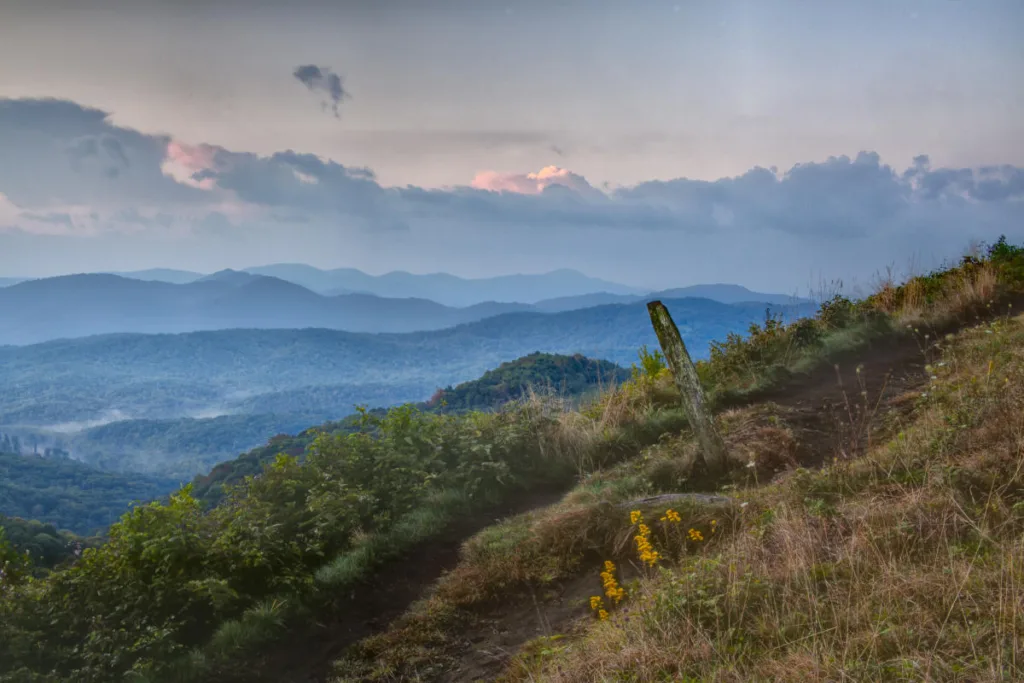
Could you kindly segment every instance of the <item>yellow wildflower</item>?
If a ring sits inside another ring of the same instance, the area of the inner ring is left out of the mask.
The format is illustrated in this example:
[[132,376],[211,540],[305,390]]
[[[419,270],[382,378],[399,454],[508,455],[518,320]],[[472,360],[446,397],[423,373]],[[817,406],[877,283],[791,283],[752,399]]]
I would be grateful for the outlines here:
[[663,517],[660,518],[660,521],[664,522],[668,521],[669,522],[678,523],[681,521],[681,517],[679,513],[671,509],[668,509]]
[[630,512],[630,520],[632,524],[636,524],[637,522],[642,520],[642,515],[640,510],[634,510]]
[[696,542],[700,542],[704,540],[702,533],[698,530],[691,528],[688,532],[690,539]]
[[606,596],[617,604],[625,597],[625,592],[623,588],[619,586],[614,575],[615,567],[614,563],[610,561],[606,561],[604,565],[604,570],[601,574],[602,581]]
[[638,556],[641,561],[653,567],[660,558],[659,554],[653,547],[649,540],[650,530],[646,524],[641,523],[638,528],[638,534],[634,538],[637,545]]

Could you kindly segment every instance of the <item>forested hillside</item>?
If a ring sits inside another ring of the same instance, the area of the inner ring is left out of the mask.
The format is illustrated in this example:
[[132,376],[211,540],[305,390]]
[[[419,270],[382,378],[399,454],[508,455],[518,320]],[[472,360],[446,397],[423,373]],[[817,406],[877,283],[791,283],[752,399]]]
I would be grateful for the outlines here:
[[138,474],[122,474],[103,471],[71,459],[7,453],[0,453],[0,514],[36,520],[54,525],[59,530],[69,530],[81,535],[90,535],[103,530],[118,519],[134,501],[150,501],[166,495],[182,484],[182,479],[159,478]]
[[52,524],[0,514],[0,533],[16,553],[26,553],[36,575],[45,575],[46,570],[51,570],[60,564],[76,557],[86,548],[98,545],[101,541],[96,537],[83,537],[67,531],[59,530]]
[[[502,365],[479,378],[438,392],[427,402],[415,404],[416,408],[425,412],[455,414],[470,411],[493,411],[526,397],[534,391],[545,396],[553,394],[570,402],[577,402],[596,390],[613,386],[629,378],[631,372],[610,362],[590,359],[582,356],[563,356],[535,353]],[[221,500],[225,487],[239,483],[247,476],[256,475],[280,453],[300,458],[320,434],[347,434],[359,431],[363,414],[355,414],[338,421],[330,421],[293,435],[279,434],[266,444],[215,466],[209,473],[197,476],[193,482],[195,497],[207,505],[215,504]],[[379,407],[366,412],[373,417],[382,418],[387,412]]]
[[502,365],[485,373],[480,379],[439,390],[426,404],[431,408],[453,411],[474,410],[491,410],[509,401],[518,400],[526,396],[531,390],[571,398],[580,398],[591,392],[621,383],[630,377],[629,371],[611,362],[590,359],[580,354],[570,356],[546,354],[538,352]]

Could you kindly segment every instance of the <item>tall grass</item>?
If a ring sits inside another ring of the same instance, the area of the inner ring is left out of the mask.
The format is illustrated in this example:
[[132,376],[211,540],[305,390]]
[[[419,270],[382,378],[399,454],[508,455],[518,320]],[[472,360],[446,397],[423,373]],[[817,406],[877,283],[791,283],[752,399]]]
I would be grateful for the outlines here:
[[744,503],[712,542],[647,575],[633,587],[628,603],[607,621],[593,623],[584,636],[547,657],[523,656],[509,669],[507,679],[564,682],[608,680],[920,680],[1004,681],[1024,678],[1024,326],[1020,319],[972,330],[945,352],[913,425],[863,458],[837,462],[819,471],[803,471],[777,485],[742,492]]

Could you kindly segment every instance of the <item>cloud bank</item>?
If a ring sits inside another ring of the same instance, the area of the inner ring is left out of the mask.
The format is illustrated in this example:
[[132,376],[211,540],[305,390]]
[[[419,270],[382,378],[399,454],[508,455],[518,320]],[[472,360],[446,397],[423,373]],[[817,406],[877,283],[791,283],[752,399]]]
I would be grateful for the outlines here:
[[[908,168],[897,170],[871,151],[799,164],[787,170],[756,167],[739,176],[711,181],[685,179],[653,180],[628,187],[597,189],[581,174],[555,166],[524,173],[481,171],[464,186],[439,189],[382,186],[371,170],[292,150],[263,155],[119,127],[102,111],[61,100],[0,100],[0,247],[0,274],[23,275],[67,270],[73,256],[80,270],[126,265],[161,265],[198,268],[251,265],[261,261],[295,260],[378,269],[446,270],[473,275],[571,266],[594,274],[650,286],[672,286],[713,279],[786,288],[816,269],[826,276],[859,275],[911,257],[926,261],[953,256],[972,239],[1024,238],[1024,169],[1017,167],[935,168],[923,154]],[[295,75],[312,89],[324,89],[336,106],[345,92],[325,74],[299,68]],[[131,238],[114,247],[113,235]]]

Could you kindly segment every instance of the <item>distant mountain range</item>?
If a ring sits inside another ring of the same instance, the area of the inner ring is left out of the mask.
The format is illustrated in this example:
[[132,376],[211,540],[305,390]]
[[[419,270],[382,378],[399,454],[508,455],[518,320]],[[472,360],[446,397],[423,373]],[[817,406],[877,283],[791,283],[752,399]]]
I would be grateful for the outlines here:
[[[546,300],[578,297],[585,295],[600,295],[591,305],[628,302],[614,297],[647,294],[646,290],[587,276],[574,270],[564,269],[542,274],[524,274],[475,279],[462,278],[448,274],[414,274],[398,271],[376,276],[351,268],[324,270],[301,264],[275,264],[245,269],[241,272],[273,277],[299,285],[317,293],[329,296],[358,293],[374,295],[387,298],[420,298],[459,308],[487,302],[534,304]],[[794,297],[754,292],[735,285],[698,285],[678,291],[690,293],[679,296],[699,296],[728,303],[751,300],[779,303],[791,302]],[[137,280],[187,284],[203,279],[207,274],[170,268],[106,273]],[[10,286],[31,278],[0,278],[0,287]]]
[[[438,330],[513,312],[562,312],[602,305],[636,303],[655,297],[665,299],[697,296],[728,303],[756,301],[776,305],[793,301],[784,296],[755,293],[734,285],[704,285],[644,295],[599,292],[541,300],[534,304],[489,301],[464,307],[447,306],[426,298],[391,298],[362,293],[323,295],[282,278],[243,271],[227,270],[176,284],[155,277],[186,279],[192,276],[181,271],[144,271],[132,274],[81,274],[26,281],[0,289],[0,344],[25,345],[57,339],[116,333],[177,333],[231,329],[292,329],[321,328],[354,332],[395,333]],[[541,286],[536,282],[519,288]],[[524,278],[545,276],[514,276]]]
[[544,299],[602,292],[617,294],[642,294],[643,290],[587,276],[573,270],[564,269],[536,275],[509,275],[476,279],[467,279],[443,273],[421,275],[398,271],[377,276],[373,276],[351,268],[323,270],[300,264],[278,264],[246,269],[250,273],[275,277],[295,283],[317,292],[328,295],[363,293],[392,298],[423,298],[451,307],[465,307],[487,302],[531,304]]

